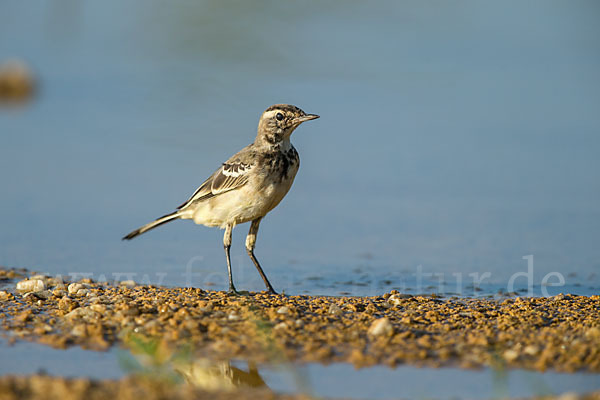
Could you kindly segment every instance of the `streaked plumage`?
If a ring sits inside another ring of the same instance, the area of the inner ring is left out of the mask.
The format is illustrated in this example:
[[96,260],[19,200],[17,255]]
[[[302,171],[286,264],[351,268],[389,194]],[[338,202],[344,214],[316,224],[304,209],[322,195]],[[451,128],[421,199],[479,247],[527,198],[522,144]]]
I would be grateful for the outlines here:
[[299,158],[296,149],[291,145],[290,135],[302,122],[317,118],[317,115],[307,114],[297,107],[291,105],[277,104],[268,108],[261,116],[255,141],[237,153],[220,166],[193,194],[189,199],[178,207],[177,211],[166,215],[126,235],[123,239],[129,240],[158,226],[176,219],[191,219],[198,224],[225,229],[224,244],[229,275],[230,291],[235,291],[232,278],[229,251],[231,243],[231,231],[236,224],[252,221],[246,244],[247,251],[264,281],[268,291],[275,293],[254,255],[256,236],[261,219],[270,211],[277,206],[290,189],[299,167]]

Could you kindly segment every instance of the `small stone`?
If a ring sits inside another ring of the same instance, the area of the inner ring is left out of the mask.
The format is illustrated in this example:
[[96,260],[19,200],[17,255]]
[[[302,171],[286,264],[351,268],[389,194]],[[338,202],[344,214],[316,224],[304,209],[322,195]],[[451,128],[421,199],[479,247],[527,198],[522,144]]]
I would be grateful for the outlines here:
[[394,333],[394,329],[388,318],[385,317],[374,320],[368,330],[368,334],[374,336],[390,336]]
[[23,299],[30,302],[35,302],[39,300],[36,293],[32,292],[28,292],[23,295]]
[[106,312],[106,306],[101,304],[94,304],[90,306],[90,309],[94,311],[102,314]]
[[82,284],[78,283],[70,283],[68,287],[68,293],[74,295],[72,294],[76,294],[78,291],[79,290],[84,289],[84,287]]
[[[139,316],[140,314],[140,309],[136,305],[132,305],[124,308],[120,310],[116,314],[118,318],[133,317]],[[173,320],[174,324],[177,320]]]
[[82,297],[88,295],[90,292],[90,290],[85,288],[84,288],[77,290],[76,295],[77,296]]
[[401,305],[402,303],[402,299],[407,299],[412,297],[412,295],[406,294],[400,294],[396,292],[396,293],[390,295],[387,300],[387,303],[391,305]]
[[516,351],[512,349],[508,349],[510,350],[506,350],[503,354],[503,358],[508,362],[511,362],[515,360],[519,357],[519,353]]
[[130,289],[135,287],[136,286],[136,282],[133,280],[125,280],[120,282],[120,286],[123,286]]
[[342,309],[336,304],[331,304],[328,310],[328,313],[334,315],[339,315],[342,313]]
[[301,319],[297,319],[294,321],[294,325],[298,328],[300,328],[304,326],[304,321]]
[[46,333],[52,332],[53,328],[49,325],[47,324],[43,324],[35,327],[34,330],[35,333],[41,335],[48,334]]
[[387,299],[387,303],[391,304],[392,305],[400,305],[401,303],[401,301],[397,294],[393,294]]
[[72,328],[71,333],[74,336],[79,337],[83,337],[87,336],[86,327],[84,324],[78,324]]
[[281,322],[279,323],[272,328],[276,331],[286,329],[288,327],[286,323],[285,322]]
[[53,295],[51,291],[49,290],[43,290],[41,291],[35,293],[35,294],[39,299],[46,300],[52,297]]
[[534,345],[527,345],[523,350],[524,353],[531,356],[534,356],[540,352],[538,351],[540,351],[538,347]]
[[38,292],[46,289],[46,286],[43,280],[39,279],[27,279],[17,283],[16,288],[19,292],[27,293],[32,292]]
[[593,328],[589,328],[585,333],[586,338],[593,339],[600,339],[600,328],[596,327],[591,327]]
[[231,321],[236,321],[240,320],[240,316],[234,313],[230,313],[228,316],[228,320]]
[[79,303],[65,296],[59,300],[58,306],[60,310],[62,310],[68,313],[72,311],[76,308],[79,307]]
[[61,278],[47,278],[45,281],[48,287],[53,287],[56,289],[64,289],[65,287],[64,283]]
[[159,321],[155,320],[151,320],[144,324],[144,329],[149,330],[153,330],[161,327]]
[[289,314],[290,308],[286,306],[282,306],[277,310],[277,314],[282,314],[284,315]]
[[22,324],[31,321],[32,319],[33,314],[31,310],[27,310],[21,313],[20,313],[16,316],[14,318],[17,323]]
[[65,315],[65,318],[71,319],[82,318],[89,319],[93,319],[99,316],[100,314],[87,307],[80,307],[72,310],[72,311]]
[[5,301],[12,300],[14,297],[11,293],[4,291],[0,291],[0,301]]

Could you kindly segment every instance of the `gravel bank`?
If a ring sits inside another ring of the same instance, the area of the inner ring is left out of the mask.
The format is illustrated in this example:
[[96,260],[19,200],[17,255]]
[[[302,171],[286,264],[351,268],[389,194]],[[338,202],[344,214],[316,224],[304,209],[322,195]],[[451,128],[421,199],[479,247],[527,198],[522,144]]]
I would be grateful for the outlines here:
[[24,281],[16,271],[0,270],[0,279],[11,284],[0,293],[0,332],[11,340],[32,340],[60,348],[75,346],[99,350],[123,343],[133,336],[153,338],[172,346],[188,345],[203,356],[214,360],[249,359],[259,362],[289,361],[300,362],[350,362],[358,367],[381,364],[393,366],[404,363],[433,366],[454,365],[465,367],[516,367],[540,370],[574,371],[581,370],[600,372],[600,296],[583,296],[561,295],[549,298],[509,298],[501,301],[485,299],[443,299],[390,293],[374,297],[334,297],[270,295],[259,293],[233,297],[222,292],[188,288],[166,288],[136,285],[132,282],[109,284],[89,281],[63,282],[44,276],[33,276]]

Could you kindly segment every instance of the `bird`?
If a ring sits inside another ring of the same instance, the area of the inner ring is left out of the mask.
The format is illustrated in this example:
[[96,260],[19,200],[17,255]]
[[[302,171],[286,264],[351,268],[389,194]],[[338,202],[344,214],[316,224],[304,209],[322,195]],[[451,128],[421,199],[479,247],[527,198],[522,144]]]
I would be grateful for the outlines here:
[[230,293],[238,294],[233,281],[230,256],[230,250],[232,242],[232,231],[236,225],[250,222],[250,228],[245,243],[246,250],[262,279],[269,294],[278,294],[273,288],[254,253],[257,235],[262,218],[280,203],[290,189],[299,168],[299,154],[291,143],[290,137],[297,127],[304,122],[320,118],[315,114],[308,114],[296,106],[287,104],[276,104],[267,108],[260,117],[255,140],[227,160],[182,204],[173,212],[163,216],[125,235],[122,240],[130,240],[150,230],[169,222],[180,219],[190,219],[197,224],[224,229],[223,245],[225,251]]

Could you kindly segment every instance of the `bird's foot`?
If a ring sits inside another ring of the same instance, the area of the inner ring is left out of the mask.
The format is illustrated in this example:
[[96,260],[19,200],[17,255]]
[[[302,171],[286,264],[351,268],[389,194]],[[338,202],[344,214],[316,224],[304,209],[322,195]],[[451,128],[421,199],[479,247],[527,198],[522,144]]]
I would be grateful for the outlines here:
[[233,296],[248,296],[250,292],[246,291],[239,291],[234,287],[230,287],[227,293],[228,295]]
[[234,284],[230,284],[229,289],[227,293],[230,295],[240,295],[240,293],[236,290],[235,286],[232,285]]

